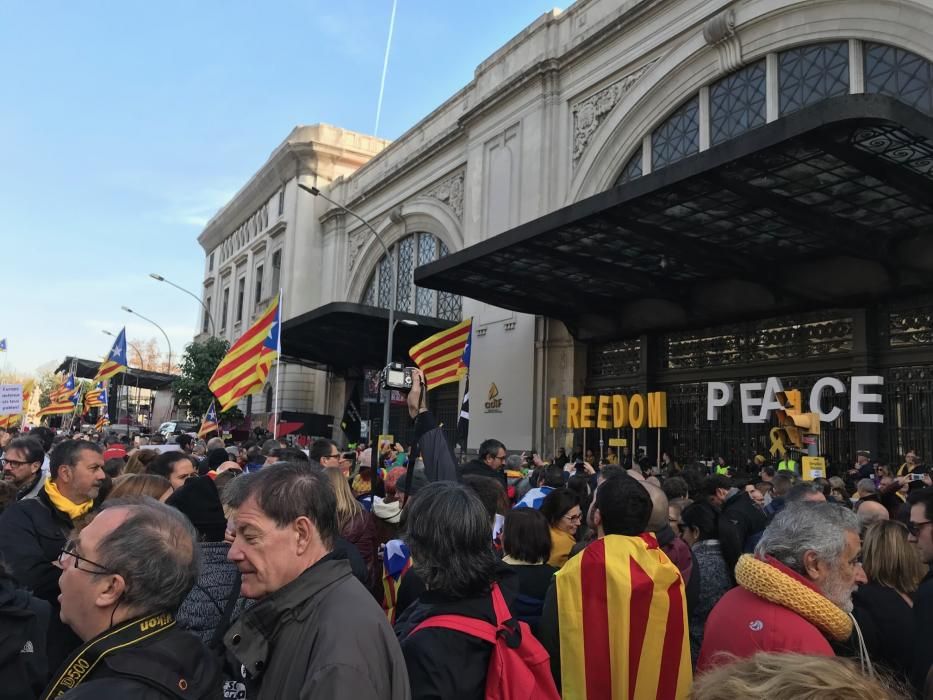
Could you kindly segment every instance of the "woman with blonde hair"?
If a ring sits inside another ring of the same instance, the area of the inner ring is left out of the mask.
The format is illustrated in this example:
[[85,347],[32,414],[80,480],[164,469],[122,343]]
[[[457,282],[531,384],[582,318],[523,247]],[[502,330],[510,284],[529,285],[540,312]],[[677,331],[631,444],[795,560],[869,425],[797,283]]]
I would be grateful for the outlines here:
[[901,522],[883,519],[870,525],[864,535],[862,547],[862,563],[868,582],[860,586],[853,596],[854,614],[861,630],[870,657],[874,664],[891,673],[902,683],[909,677],[910,665],[915,647],[915,638],[919,631],[915,627],[913,608],[913,597],[925,573],[917,549],[908,542],[908,530]]
[[148,464],[150,463],[159,455],[159,451],[148,449],[140,449],[135,451],[129,460],[124,470],[123,474],[141,474],[146,473]]
[[904,690],[862,675],[853,661],[831,657],[784,653],[759,653],[751,657],[715,667],[697,678],[690,695],[690,700],[824,700],[903,700],[906,696]]
[[174,490],[169,481],[164,477],[152,474],[132,473],[134,474],[125,474],[115,479],[113,488],[107,496],[107,500],[119,498],[132,498],[144,496],[148,496],[163,502],[172,494]]
[[371,513],[365,510],[355,498],[346,479],[339,468],[326,468],[325,472],[333,487],[337,503],[337,523],[340,536],[355,546],[366,564],[370,580],[370,589],[375,590],[376,582],[381,579],[381,564],[378,559],[378,543],[375,520]]

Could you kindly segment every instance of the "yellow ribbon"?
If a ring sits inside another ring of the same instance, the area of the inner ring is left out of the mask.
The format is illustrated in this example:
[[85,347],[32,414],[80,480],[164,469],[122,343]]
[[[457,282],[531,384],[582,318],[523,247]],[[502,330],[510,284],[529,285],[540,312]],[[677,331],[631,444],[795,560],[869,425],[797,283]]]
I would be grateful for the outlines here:
[[779,427],[775,427],[770,430],[769,436],[771,441],[770,454],[775,457],[779,452],[783,456],[786,452],[786,448],[783,442],[783,430]]
[[73,521],[85,514],[93,508],[93,500],[89,500],[80,504],[76,504],[63,495],[59,490],[56,483],[50,480],[46,480],[44,489],[52,504],[55,508],[64,513]]

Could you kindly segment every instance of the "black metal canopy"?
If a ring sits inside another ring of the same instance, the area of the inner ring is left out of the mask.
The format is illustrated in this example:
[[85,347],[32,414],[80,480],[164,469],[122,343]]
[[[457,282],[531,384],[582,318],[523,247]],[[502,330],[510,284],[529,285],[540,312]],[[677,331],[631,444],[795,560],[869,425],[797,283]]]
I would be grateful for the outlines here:
[[[111,380],[112,384],[119,385],[124,384],[152,390],[169,389],[176,375],[159,372],[148,371],[129,367],[125,372],[118,375]],[[101,362],[68,356],[54,372],[69,372],[73,361],[75,362],[75,373],[78,378],[93,379],[99,368]]]
[[[354,368],[381,368],[385,362],[389,311],[385,309],[347,302],[333,302],[284,322],[282,336],[283,360],[341,372]],[[427,337],[452,326],[454,322],[402,312],[395,312],[396,320],[415,321],[416,326],[397,323],[393,339],[393,357],[395,361],[407,361],[409,348]]]
[[451,292],[505,308],[562,319],[580,339],[631,336],[645,331],[689,327],[758,316],[763,312],[803,310],[909,294],[933,288],[933,119],[895,100],[877,95],[852,95],[824,101],[659,170],[573,204],[415,270],[416,285]]

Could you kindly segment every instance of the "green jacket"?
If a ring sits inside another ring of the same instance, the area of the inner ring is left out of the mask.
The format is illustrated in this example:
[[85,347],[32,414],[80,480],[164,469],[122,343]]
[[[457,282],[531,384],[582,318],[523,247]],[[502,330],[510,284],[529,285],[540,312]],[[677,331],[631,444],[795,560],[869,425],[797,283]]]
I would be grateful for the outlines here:
[[398,642],[381,607],[352,574],[348,561],[333,559],[329,555],[306,570],[296,579],[271,595],[261,599],[234,622],[224,637],[224,644],[236,662],[233,667],[245,673],[246,696],[251,700],[301,700],[341,698],[356,700],[410,700],[410,691],[406,665]]

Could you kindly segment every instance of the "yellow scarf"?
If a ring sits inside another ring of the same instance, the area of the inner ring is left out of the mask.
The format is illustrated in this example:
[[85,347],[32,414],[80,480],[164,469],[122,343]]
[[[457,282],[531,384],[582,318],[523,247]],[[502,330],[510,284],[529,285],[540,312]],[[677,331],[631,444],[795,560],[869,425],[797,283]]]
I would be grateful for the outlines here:
[[743,588],[764,599],[793,611],[800,615],[823,632],[838,641],[845,641],[850,637],[853,627],[850,616],[824,596],[771,565],[747,554],[740,557],[735,569],[736,582]]
[[54,507],[58,510],[64,513],[73,521],[90,511],[93,506],[93,500],[89,500],[80,504],[76,504],[62,494],[59,490],[56,483],[50,480],[46,480],[44,487],[46,494]]

